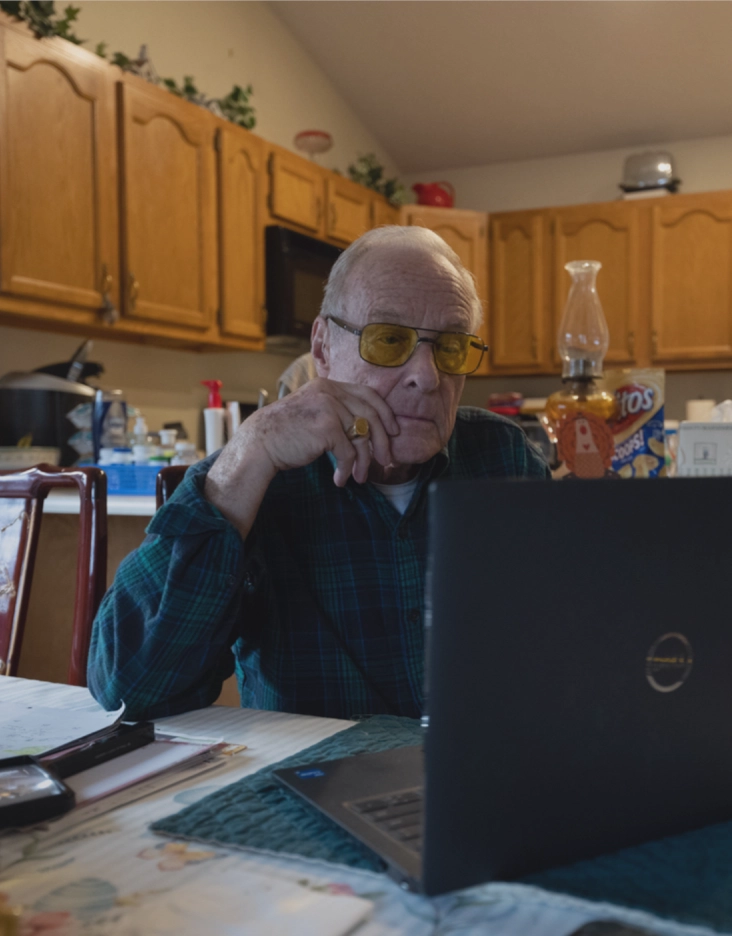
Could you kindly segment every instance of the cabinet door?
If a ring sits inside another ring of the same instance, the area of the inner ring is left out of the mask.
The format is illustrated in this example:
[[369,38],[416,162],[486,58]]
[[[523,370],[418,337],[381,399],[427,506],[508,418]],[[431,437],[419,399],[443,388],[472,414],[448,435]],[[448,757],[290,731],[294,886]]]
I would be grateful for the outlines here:
[[375,198],[372,204],[372,211],[371,228],[387,225],[398,225],[400,222],[400,212],[399,208],[391,204],[380,196]]
[[[640,282],[639,209],[637,204],[620,202],[561,209],[554,214],[554,326],[553,345],[566,303],[571,280],[563,265],[574,260],[598,260],[603,264],[597,279],[597,290],[609,329],[609,349],[605,359],[608,364],[629,365],[636,363],[636,337],[638,333],[641,286]],[[554,361],[558,364],[559,358],[554,347]]]
[[131,318],[203,329],[213,322],[217,302],[215,200],[214,119],[211,114],[160,89],[144,85],[142,81],[127,79],[118,85],[122,132],[122,218],[124,274],[124,314]]
[[220,326],[222,333],[244,338],[263,339],[265,334],[262,204],[263,192],[263,142],[245,130],[232,126],[219,126],[217,140],[219,171]]
[[675,196],[652,208],[652,270],[651,274],[652,360],[659,363],[681,361],[688,362],[715,359],[725,360],[732,357],[732,193],[723,192],[696,196]]
[[491,329],[492,333],[491,356],[492,369],[514,373],[534,372],[547,367],[548,350],[545,335],[546,309],[546,221],[544,215],[531,212],[513,212],[509,214],[491,216]]
[[0,138],[0,290],[7,294],[88,309],[101,309],[105,292],[116,305],[117,256],[116,167],[114,124],[114,87],[106,65],[95,62],[95,57],[63,41],[36,40],[6,27],[0,28]]
[[[436,208],[425,206],[408,205],[401,208],[404,225],[416,225],[429,228],[443,238],[459,256],[463,264],[475,277],[477,291],[484,310],[484,320],[479,330],[479,334],[484,343],[488,345],[488,321],[485,313],[487,296],[487,216],[483,213],[453,209]],[[487,374],[489,369],[487,353],[484,355],[476,376]]]
[[349,244],[371,228],[371,205],[373,197],[366,187],[330,173],[326,181],[327,208],[326,213],[326,236]]
[[304,159],[277,149],[270,155],[270,212],[273,217],[296,224],[313,232],[320,232],[323,209],[323,180],[322,171],[316,166]]

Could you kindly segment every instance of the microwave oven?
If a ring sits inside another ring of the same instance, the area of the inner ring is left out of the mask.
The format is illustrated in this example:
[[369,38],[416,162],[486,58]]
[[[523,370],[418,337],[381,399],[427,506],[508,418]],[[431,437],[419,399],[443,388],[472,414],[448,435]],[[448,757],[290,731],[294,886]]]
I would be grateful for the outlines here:
[[332,267],[342,252],[340,248],[281,226],[267,226],[265,235],[266,273],[267,345],[271,349],[305,350],[309,348],[312,323],[319,313],[323,299],[325,285]]

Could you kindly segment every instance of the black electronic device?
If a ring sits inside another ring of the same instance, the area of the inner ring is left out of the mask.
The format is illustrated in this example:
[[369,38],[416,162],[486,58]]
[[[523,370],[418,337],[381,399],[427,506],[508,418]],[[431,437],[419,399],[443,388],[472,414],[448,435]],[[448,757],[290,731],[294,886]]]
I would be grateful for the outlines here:
[[70,747],[64,751],[56,752],[51,756],[40,758],[44,765],[50,768],[58,778],[63,779],[104,763],[112,759],[151,743],[155,740],[154,722],[142,721],[133,723],[120,723],[109,732],[84,744]]
[[[427,609],[427,716],[423,768],[420,748],[407,748],[294,768],[274,774],[379,854],[398,880],[432,895],[496,879],[509,879],[732,818],[732,723],[727,715],[732,705],[728,570],[732,564],[732,478],[697,479],[557,482],[495,481],[438,482],[431,486]],[[422,824],[415,819],[412,792],[424,784]]]
[[267,347],[280,347],[298,350],[309,350],[312,324],[320,311],[325,285],[332,267],[342,252],[340,248],[281,226],[268,226],[265,232],[266,260]]
[[61,815],[75,806],[75,794],[49,769],[29,755],[0,760],[0,829],[21,827],[42,822]]

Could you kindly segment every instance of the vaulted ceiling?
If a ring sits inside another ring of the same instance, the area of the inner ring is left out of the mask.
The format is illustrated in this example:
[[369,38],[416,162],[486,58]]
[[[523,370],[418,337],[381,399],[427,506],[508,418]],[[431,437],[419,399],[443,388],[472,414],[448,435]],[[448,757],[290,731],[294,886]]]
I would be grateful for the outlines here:
[[404,172],[464,167],[732,133],[732,3],[727,0],[568,0],[335,0],[275,0],[269,4],[333,82],[356,114]]

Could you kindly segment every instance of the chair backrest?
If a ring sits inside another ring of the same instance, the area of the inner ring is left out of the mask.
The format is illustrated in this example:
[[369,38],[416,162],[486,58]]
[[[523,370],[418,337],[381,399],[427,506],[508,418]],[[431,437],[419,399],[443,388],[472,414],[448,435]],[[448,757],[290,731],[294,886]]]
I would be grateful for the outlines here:
[[182,480],[188,466],[169,466],[161,469],[157,475],[156,482],[156,509],[159,509],[171,496]]
[[29,602],[44,500],[53,488],[77,489],[80,496],[80,525],[72,645],[68,681],[74,685],[86,686],[86,666],[94,617],[106,589],[107,561],[107,532],[106,475],[98,468],[58,468],[47,465],[40,465],[23,472],[0,472],[0,675],[16,675]]

